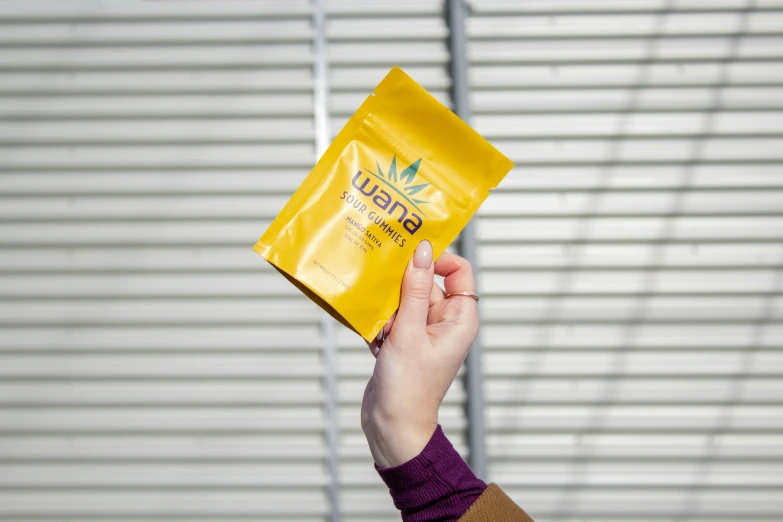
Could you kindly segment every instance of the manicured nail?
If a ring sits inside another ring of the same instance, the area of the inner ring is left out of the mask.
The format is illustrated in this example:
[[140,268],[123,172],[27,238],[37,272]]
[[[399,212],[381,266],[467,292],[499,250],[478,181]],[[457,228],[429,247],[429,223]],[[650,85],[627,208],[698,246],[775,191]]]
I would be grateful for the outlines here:
[[427,240],[423,240],[416,248],[413,258],[413,263],[414,267],[422,269],[429,269],[432,264],[433,253],[431,244]]
[[376,340],[379,341],[381,340],[384,332],[385,326],[384,324],[384,326],[378,333],[376,337]]

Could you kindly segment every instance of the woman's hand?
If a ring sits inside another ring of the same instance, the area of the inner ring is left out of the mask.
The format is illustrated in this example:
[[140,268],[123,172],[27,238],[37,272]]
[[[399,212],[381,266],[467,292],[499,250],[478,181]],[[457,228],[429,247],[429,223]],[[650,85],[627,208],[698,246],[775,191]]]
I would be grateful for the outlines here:
[[477,303],[472,297],[456,296],[446,299],[443,291],[434,282],[434,273],[443,276],[446,293],[463,291],[475,294],[475,283],[469,261],[446,252],[433,264],[432,248],[429,242],[421,241],[407,266],[402,285],[399,310],[384,328],[385,340],[381,343],[378,339],[368,345],[377,360],[364,394],[361,420],[375,463],[382,468],[397,466],[417,456],[429,441],[438,424],[438,409],[478,333]]

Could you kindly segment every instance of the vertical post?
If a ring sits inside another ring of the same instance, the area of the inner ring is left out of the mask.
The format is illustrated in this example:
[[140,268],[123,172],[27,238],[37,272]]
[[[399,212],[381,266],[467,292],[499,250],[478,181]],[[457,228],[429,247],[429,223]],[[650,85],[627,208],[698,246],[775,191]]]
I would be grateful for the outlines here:
[[[334,522],[341,522],[339,472],[338,474],[339,458],[336,368],[336,336],[333,319],[328,313],[322,312],[321,320],[323,345],[322,350],[324,365],[324,384],[325,398],[324,403],[326,422],[325,433],[328,453],[327,458],[327,465],[329,477],[328,494],[330,508],[329,521]],[[327,102],[328,96],[328,65],[326,49],[326,18],[324,0],[311,0],[312,12],[314,63],[313,76],[315,147],[316,157],[320,158],[329,145],[329,115]]]
[[[481,478],[486,478],[485,421],[484,414],[484,399],[481,338],[480,333],[473,344],[466,360],[465,384],[467,392],[466,412],[468,425],[469,464],[476,475]],[[466,5],[463,0],[447,0],[447,20],[449,28],[449,45],[451,57],[452,98],[455,113],[469,124],[471,117],[469,98],[467,45],[465,30]],[[475,235],[475,222],[471,220],[460,235],[459,250],[460,255],[470,261],[475,273],[478,293],[478,278],[477,245]]]
[[340,504],[339,463],[338,420],[337,407],[336,364],[336,337],[333,318],[323,311],[322,318],[323,352],[325,369],[324,376],[326,427],[325,431],[328,451],[327,460],[327,465],[329,477],[328,494],[330,509],[329,518],[330,522],[341,522],[341,516]]

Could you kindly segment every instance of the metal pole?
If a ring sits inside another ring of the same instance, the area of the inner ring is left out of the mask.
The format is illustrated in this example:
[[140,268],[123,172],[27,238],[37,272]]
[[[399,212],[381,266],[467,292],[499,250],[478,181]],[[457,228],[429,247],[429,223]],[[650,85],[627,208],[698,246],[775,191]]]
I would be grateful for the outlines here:
[[[465,384],[467,391],[466,411],[468,426],[469,464],[476,475],[481,478],[486,478],[485,421],[484,414],[484,398],[481,337],[480,333],[473,344],[466,360]],[[470,124],[471,114],[469,99],[467,46],[465,31],[466,6],[463,0],[447,0],[447,19],[450,31],[449,45],[451,56],[452,96],[455,114]],[[478,291],[478,277],[477,246],[474,220],[470,221],[461,234],[458,250],[461,256],[467,259],[473,267]]]
[[323,311],[322,319],[323,351],[325,369],[324,377],[326,421],[327,425],[325,430],[328,450],[327,465],[329,477],[328,492],[330,507],[329,522],[341,522],[339,471],[339,453],[336,374],[336,337],[333,318]]
[[[324,374],[324,386],[325,396],[324,403],[326,422],[325,433],[328,453],[327,458],[327,465],[329,477],[328,492],[330,507],[329,522],[341,522],[341,514],[339,497],[340,489],[338,468],[339,457],[336,368],[336,336],[333,319],[328,313],[322,312],[321,320],[323,341],[322,350],[325,369]],[[328,90],[328,65],[326,47],[326,18],[324,0],[311,0],[312,11],[314,64],[313,74],[314,96],[314,119],[316,156],[320,158],[329,145]]]

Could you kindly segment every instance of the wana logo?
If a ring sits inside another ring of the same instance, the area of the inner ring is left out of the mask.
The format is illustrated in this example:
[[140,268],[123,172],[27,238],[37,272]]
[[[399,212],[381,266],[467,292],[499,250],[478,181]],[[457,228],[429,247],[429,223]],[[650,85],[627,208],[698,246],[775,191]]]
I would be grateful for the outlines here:
[[[352,185],[364,196],[371,197],[373,202],[390,216],[396,218],[411,235],[419,229],[422,223],[422,216],[427,217],[420,206],[430,203],[426,200],[414,197],[424,189],[428,187],[430,183],[413,184],[415,180],[421,161],[421,157],[398,174],[395,154],[385,174],[376,159],[377,173],[364,167],[365,176],[361,170],[352,178]],[[412,210],[417,210],[418,214]]]

